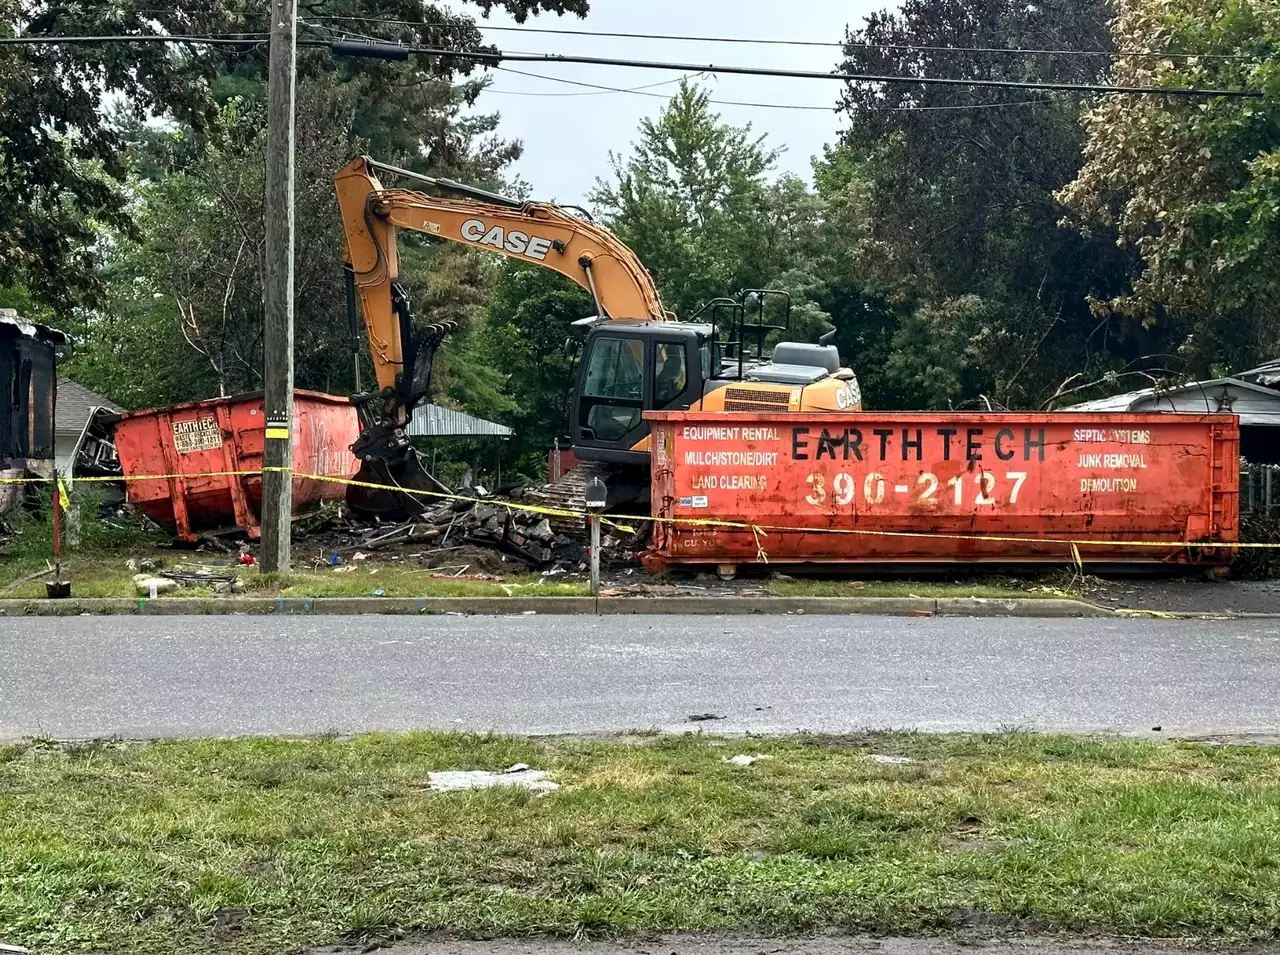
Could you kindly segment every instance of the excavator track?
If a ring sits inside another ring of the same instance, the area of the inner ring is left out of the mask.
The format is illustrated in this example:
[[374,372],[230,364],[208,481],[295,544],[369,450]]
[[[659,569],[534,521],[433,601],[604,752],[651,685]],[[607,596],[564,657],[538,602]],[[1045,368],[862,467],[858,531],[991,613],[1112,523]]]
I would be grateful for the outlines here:
[[[613,513],[615,509],[647,503],[648,483],[643,472],[633,468],[601,462],[583,462],[568,471],[556,482],[530,490],[526,495],[528,502],[537,506],[581,514],[585,511],[586,489],[593,479],[600,478],[608,488],[606,513]],[[549,516],[550,527],[558,533],[575,540],[585,540],[587,536],[586,522],[578,516]]]

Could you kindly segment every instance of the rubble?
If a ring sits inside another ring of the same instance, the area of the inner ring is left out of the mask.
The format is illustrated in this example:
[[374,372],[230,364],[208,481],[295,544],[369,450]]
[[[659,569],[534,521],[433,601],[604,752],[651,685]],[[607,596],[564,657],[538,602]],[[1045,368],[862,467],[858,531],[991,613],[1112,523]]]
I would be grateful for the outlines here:
[[136,591],[139,596],[155,598],[164,594],[175,592],[180,584],[175,580],[163,577],[154,577],[145,573],[139,573],[132,578]]
[[[549,576],[586,569],[588,554],[585,542],[558,532],[547,514],[513,501],[479,497],[442,500],[424,513],[402,523],[367,522],[350,515],[345,508],[331,508],[310,521],[295,524],[295,538],[305,547],[312,539],[324,544],[321,562],[337,570],[353,561],[365,561],[374,551],[413,549],[403,556],[430,563],[447,554],[452,567],[477,563],[457,551],[489,551],[502,563],[515,562],[522,570],[537,571]],[[636,564],[643,536],[615,530],[603,538],[601,559],[610,568]],[[483,574],[509,568],[489,565],[469,568]]]
[[152,598],[187,588],[211,589],[215,594],[240,594],[246,592],[246,587],[234,568],[203,565],[181,565],[175,570],[156,570],[156,561],[145,558],[139,561],[131,559],[125,563],[129,570],[139,570],[132,577],[137,595]]

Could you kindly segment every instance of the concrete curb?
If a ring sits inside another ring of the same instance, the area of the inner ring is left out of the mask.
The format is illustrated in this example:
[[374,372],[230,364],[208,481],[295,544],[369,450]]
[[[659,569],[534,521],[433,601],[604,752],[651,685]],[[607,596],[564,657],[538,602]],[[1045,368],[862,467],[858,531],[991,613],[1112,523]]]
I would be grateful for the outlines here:
[[1052,599],[769,597],[614,597],[597,600],[587,597],[435,598],[259,598],[247,597],[201,598],[166,597],[153,600],[145,598],[0,600],[0,616],[141,615],[342,615],[353,614],[424,615],[454,614],[506,616],[528,614],[559,615],[575,614],[728,615],[765,614],[934,616],[1005,617],[1112,617],[1115,612],[1076,600]]

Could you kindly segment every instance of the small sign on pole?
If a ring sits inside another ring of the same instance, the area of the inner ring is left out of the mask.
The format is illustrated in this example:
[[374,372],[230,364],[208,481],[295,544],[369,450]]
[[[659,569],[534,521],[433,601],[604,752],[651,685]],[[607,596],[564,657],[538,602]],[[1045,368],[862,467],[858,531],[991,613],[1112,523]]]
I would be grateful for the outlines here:
[[598,598],[600,591],[600,526],[601,514],[605,507],[607,496],[607,485],[598,477],[594,477],[586,489],[585,499],[590,535],[590,584],[592,597]]

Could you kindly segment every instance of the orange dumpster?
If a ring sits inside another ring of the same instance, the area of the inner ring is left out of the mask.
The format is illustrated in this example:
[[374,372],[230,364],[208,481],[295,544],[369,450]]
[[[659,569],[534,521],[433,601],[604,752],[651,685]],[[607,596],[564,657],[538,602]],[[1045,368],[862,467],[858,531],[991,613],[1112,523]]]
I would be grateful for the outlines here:
[[[260,469],[263,463],[264,415],[261,392],[120,415],[115,422],[115,443],[126,481],[128,499],[154,521],[184,540],[195,540],[198,533],[241,528],[257,538],[262,492]],[[349,449],[359,433],[356,411],[346,398],[302,390],[295,392],[295,423],[292,433],[292,466],[296,474],[352,478],[360,465]],[[307,512],[323,501],[344,499],[345,484],[294,476],[292,486],[294,515]]]
[[[652,515],[658,519],[646,564],[653,570],[681,564],[813,563],[928,564],[1085,562],[1095,564],[1159,563],[1225,566],[1236,556],[1232,544],[1238,542],[1238,419],[1235,415],[1032,413],[709,414],[700,412],[652,412]],[[716,520],[746,527],[716,527]]]

